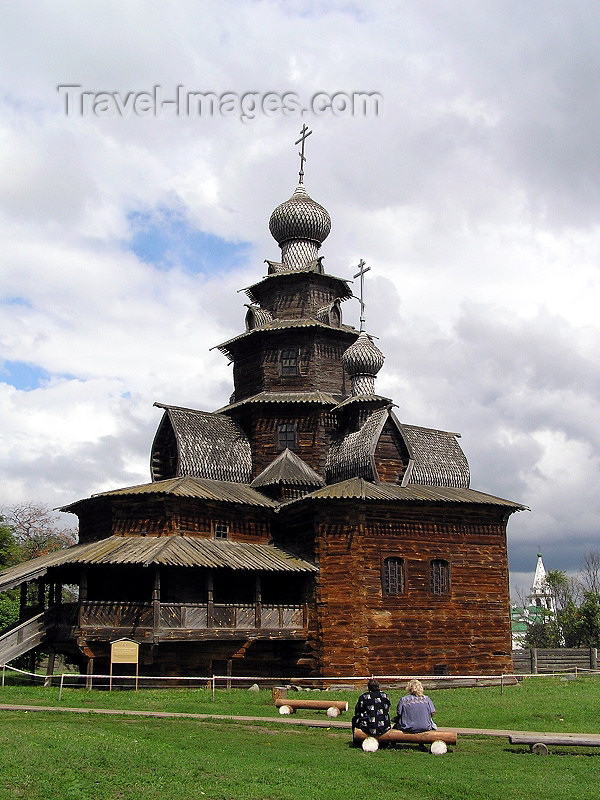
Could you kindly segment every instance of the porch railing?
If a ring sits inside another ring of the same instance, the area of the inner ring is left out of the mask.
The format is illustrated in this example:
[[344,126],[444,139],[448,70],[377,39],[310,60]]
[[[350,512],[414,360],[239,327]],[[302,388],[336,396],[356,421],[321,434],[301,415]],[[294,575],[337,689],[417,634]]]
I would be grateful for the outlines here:
[[158,608],[152,603],[115,602],[111,601],[85,601],[80,604],[64,604],[56,608],[57,624],[76,625],[82,628],[125,628],[134,630],[141,628],[154,629],[156,620],[158,629],[176,630],[262,629],[301,629],[306,627],[306,608],[304,604],[229,604],[159,603]]

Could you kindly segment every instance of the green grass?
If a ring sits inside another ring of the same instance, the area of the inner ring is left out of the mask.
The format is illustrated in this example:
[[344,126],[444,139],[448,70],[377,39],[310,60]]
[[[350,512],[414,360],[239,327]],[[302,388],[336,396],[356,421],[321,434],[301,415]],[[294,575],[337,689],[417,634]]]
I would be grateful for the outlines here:
[[[600,748],[552,748],[549,757],[538,757],[501,739],[459,736],[458,745],[445,757],[435,757],[412,746],[369,754],[350,747],[348,730],[298,728],[266,721],[254,724],[176,719],[133,718],[51,713],[0,712],[0,798],[35,800],[198,800],[202,798],[248,800],[332,800],[354,798],[373,798],[405,800],[594,800],[600,778]],[[545,679],[529,679],[515,687],[441,690],[432,693],[440,726],[513,728],[525,730],[600,732],[597,699],[600,695],[600,678],[582,678],[567,682]],[[207,690],[93,691],[66,689],[59,704],[57,688],[7,686],[0,690],[0,703],[242,714],[275,717],[270,692],[218,691],[214,704]],[[354,702],[357,695],[335,692],[322,694]],[[323,712],[307,712],[302,716],[325,719]],[[402,692],[390,692],[394,702]]]

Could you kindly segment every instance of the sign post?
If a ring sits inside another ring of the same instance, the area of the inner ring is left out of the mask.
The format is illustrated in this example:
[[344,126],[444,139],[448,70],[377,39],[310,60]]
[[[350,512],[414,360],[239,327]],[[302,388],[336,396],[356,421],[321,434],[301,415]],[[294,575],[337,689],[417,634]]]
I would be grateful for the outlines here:
[[111,643],[110,677],[109,680],[109,690],[112,691],[113,664],[135,664],[136,669],[135,680],[135,689],[138,690],[139,680],[139,643],[133,640],[126,638],[121,638]]

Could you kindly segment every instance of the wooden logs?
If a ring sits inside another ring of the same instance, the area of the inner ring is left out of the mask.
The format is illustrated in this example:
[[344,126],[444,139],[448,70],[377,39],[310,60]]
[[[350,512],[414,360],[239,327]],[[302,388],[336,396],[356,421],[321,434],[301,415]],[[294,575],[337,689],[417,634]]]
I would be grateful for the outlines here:
[[530,752],[540,755],[548,755],[548,745],[559,746],[600,747],[600,736],[596,734],[557,734],[535,733],[533,734],[520,734],[508,736],[511,744],[524,745],[530,745]]
[[279,709],[279,714],[293,714],[299,709],[305,709],[326,710],[329,717],[337,717],[339,714],[348,710],[348,701],[324,700],[298,699],[279,698],[275,700],[275,704]]
[[358,728],[354,728],[354,743],[362,743],[363,750],[370,752],[374,751],[372,741],[365,746],[366,740],[374,740],[378,743],[408,743],[419,744],[432,743],[438,741],[448,744],[456,744],[457,740],[457,735],[456,731],[444,730],[432,730],[419,733],[406,733],[400,730],[392,729],[378,737],[373,737],[368,735]]

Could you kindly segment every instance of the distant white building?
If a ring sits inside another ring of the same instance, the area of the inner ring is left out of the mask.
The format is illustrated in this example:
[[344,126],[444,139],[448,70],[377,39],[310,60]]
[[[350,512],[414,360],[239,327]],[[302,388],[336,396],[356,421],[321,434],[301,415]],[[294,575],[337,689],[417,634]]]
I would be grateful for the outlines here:
[[531,587],[530,594],[527,596],[528,606],[534,606],[538,608],[544,609],[554,614],[556,613],[556,607],[554,595],[550,587],[547,582],[547,574],[543,562],[541,553],[537,553],[537,563],[533,583]]
[[526,603],[525,607],[511,606],[511,619],[512,645],[513,649],[523,649],[525,645],[525,639],[529,625],[538,622],[548,621],[548,616],[556,614],[556,605],[553,593],[547,582],[547,575],[542,558],[542,554],[538,552],[535,572],[530,591],[526,598]]

